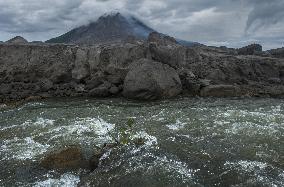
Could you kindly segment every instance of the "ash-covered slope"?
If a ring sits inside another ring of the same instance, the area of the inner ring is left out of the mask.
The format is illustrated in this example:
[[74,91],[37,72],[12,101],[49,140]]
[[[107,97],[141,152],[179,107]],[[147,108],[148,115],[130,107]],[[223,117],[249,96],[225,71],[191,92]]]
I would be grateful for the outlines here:
[[78,28],[76,28],[65,34],[56,38],[51,39],[45,42],[50,43],[65,43],[86,44],[93,44],[104,43],[119,42],[126,41],[132,39],[138,39],[136,40],[146,39],[151,32],[155,31],[134,17],[130,16],[124,16],[119,13],[113,13],[111,14],[106,14],[102,16],[95,22],[93,22],[86,26],[82,26]]
[[[86,44],[90,45],[95,44],[116,43],[123,42],[131,42],[141,40],[146,40],[150,33],[157,31],[147,26],[143,22],[136,18],[132,16],[125,16],[118,12],[114,13],[106,14],[102,16],[95,22],[93,22],[88,25],[82,26],[74,29],[58,37],[46,41],[46,43],[57,43]],[[181,44],[187,46],[192,46],[198,43],[176,39]]]

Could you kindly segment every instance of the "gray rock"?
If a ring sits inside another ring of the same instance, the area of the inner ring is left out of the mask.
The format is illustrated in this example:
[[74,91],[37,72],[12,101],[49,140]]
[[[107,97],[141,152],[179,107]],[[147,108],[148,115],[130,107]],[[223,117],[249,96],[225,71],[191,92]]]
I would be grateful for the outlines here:
[[89,160],[90,170],[93,171],[98,167],[100,162],[100,158],[103,156],[104,152],[103,150],[99,150],[95,152]]
[[179,76],[183,87],[183,92],[192,95],[199,95],[199,91],[200,91],[201,84],[196,77],[190,70],[183,68],[182,69],[178,69]]
[[123,95],[128,98],[146,100],[150,100],[173,97],[177,95],[182,92],[182,87],[180,79],[176,71],[172,68],[167,65],[157,62],[145,59],[142,59],[130,65],[130,69],[125,79],[124,84]]
[[116,95],[118,92],[119,94],[119,90],[120,91],[118,87],[114,86],[112,86],[109,91],[111,94]]
[[184,68],[179,69],[177,70],[179,75],[181,79],[186,79],[187,78],[192,79],[196,78],[196,77],[193,72],[188,69]]
[[82,153],[80,149],[76,147],[70,147],[57,151],[53,152],[47,155],[41,160],[40,165],[45,168],[51,170],[57,170],[65,172],[67,171],[78,170],[81,168],[88,168],[88,161],[85,160]]
[[201,83],[198,80],[194,79],[185,79],[183,82],[183,92],[194,96],[199,95],[201,87]]
[[108,75],[107,77],[107,81],[108,81],[113,84],[118,85],[123,83],[123,80],[121,76],[117,74],[118,75]]
[[[96,96],[107,97],[111,95],[119,95],[126,85],[130,85],[130,88],[136,88],[136,92],[130,89],[129,98],[155,99],[164,98],[177,94],[168,94],[172,90],[177,90],[168,87],[179,85],[179,83],[174,84],[171,78],[176,76],[175,68],[178,73],[179,79],[182,84],[183,92],[195,95],[202,89],[211,85],[239,85],[243,95],[267,95],[278,96],[283,93],[284,71],[284,62],[282,58],[280,49],[271,57],[266,57],[258,54],[249,56],[232,54],[227,51],[230,49],[204,46],[186,47],[177,44],[170,39],[166,41],[160,41],[160,36],[156,41],[150,38],[149,42],[132,44],[116,44],[97,46],[84,46],[49,44],[42,45],[26,44],[8,44],[0,45],[0,101],[4,102],[26,98],[30,96],[45,95],[56,97],[85,96],[91,95]],[[138,60],[148,58],[147,63],[142,63],[136,67]],[[129,83],[129,75],[132,71],[131,81]],[[211,79],[206,83],[205,79]],[[174,75],[168,72],[175,72]],[[128,95],[124,90],[125,96]],[[119,89],[118,93],[116,87]]]
[[207,87],[211,85],[212,81],[207,79],[201,79],[199,80],[201,87]]
[[11,84],[1,84],[0,89],[0,94],[2,95],[3,94],[7,94],[11,92],[12,88]]
[[123,80],[125,79],[127,72],[128,74],[128,70],[127,68],[123,68],[116,66],[110,65],[112,66],[108,66],[105,70],[106,77],[107,81],[113,84],[119,86],[117,85],[123,84]]
[[42,79],[44,80],[39,81],[40,88],[42,92],[48,91],[49,90],[53,87],[53,84],[50,80],[46,79]]
[[155,32],[154,32],[149,35],[148,40],[149,44],[147,57],[152,59],[155,61],[161,62],[170,66],[176,69],[181,67],[181,66],[185,64],[185,61],[187,52],[187,48],[181,45],[179,45],[175,39],[171,37]]
[[101,72],[97,72],[92,78],[91,80],[87,80],[86,83],[86,89],[90,90],[91,89],[95,88],[102,84],[103,84],[104,80],[104,77],[102,73]]
[[224,72],[220,69],[212,69],[206,77],[206,78],[210,80],[214,80],[216,82],[223,82],[225,81],[227,77]]
[[92,89],[89,93],[89,96],[94,97],[105,97],[109,96],[109,90],[107,88],[103,87],[100,87]]
[[240,92],[239,88],[235,86],[231,85],[209,85],[211,86],[207,86],[201,89],[201,91],[200,95],[203,97],[232,97],[239,96]]
[[239,55],[256,55],[261,54],[262,50],[262,46],[258,44],[252,44],[247,46],[246,46],[242,48],[240,48],[237,50]]
[[158,43],[160,45],[171,45],[175,44],[174,45],[178,44],[176,40],[175,39],[175,38],[165,35],[161,34],[157,32],[153,32],[149,34],[148,38],[148,42]]
[[89,70],[90,69],[87,61],[87,52],[85,50],[79,49],[78,49],[76,53],[75,67],[73,68],[72,73],[72,78],[80,81],[81,80],[89,76],[90,73]]
[[186,64],[185,58],[186,58],[187,51],[186,47],[178,45],[165,45],[167,46],[156,44],[158,43],[150,43],[149,45],[148,56],[155,61],[161,62],[170,66],[176,69],[181,67]]
[[110,95],[110,91],[109,90],[111,86],[111,84],[107,82],[105,82],[105,83],[101,85],[97,88],[92,89],[89,93],[89,96],[96,97],[106,97]]
[[269,83],[274,84],[281,84],[281,79],[279,78],[269,78],[268,81]]
[[272,49],[268,51],[267,52],[274,57],[279,58],[284,58],[284,47],[276,49]]
[[84,92],[85,90],[85,85],[83,84],[76,84],[74,87],[76,92]]

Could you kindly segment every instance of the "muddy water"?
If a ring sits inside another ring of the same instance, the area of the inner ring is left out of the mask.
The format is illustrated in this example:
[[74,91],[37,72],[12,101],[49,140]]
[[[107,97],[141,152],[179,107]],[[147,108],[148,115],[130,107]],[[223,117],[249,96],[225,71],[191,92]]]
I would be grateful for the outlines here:
[[[133,102],[120,99],[104,100],[82,99],[50,100],[39,102],[31,102],[14,109],[0,109],[0,186],[76,186],[80,183],[91,186],[274,186],[284,186],[284,101],[275,99],[198,99],[184,98],[180,99],[148,103]],[[55,171],[46,171],[38,167],[38,161],[48,152],[66,145],[76,145],[81,146],[86,157],[91,156],[95,145],[99,146],[106,142],[113,141],[110,133],[114,134],[124,127],[128,118],[135,118],[135,123],[133,136],[146,138],[145,144],[138,147],[132,144],[121,146],[105,154],[101,161],[99,168],[91,174],[85,175],[85,171],[73,172],[60,174]]]

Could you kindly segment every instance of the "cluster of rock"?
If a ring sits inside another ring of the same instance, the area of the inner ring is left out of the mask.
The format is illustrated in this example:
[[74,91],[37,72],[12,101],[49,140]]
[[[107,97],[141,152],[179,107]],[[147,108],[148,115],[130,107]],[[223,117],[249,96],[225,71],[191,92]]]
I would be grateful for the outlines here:
[[271,56],[279,58],[284,58],[284,47],[281,47],[283,48],[269,50],[268,53],[272,55]]
[[246,46],[242,48],[237,49],[238,54],[241,55],[254,55],[261,54],[262,52],[262,46],[258,44],[252,44],[247,46]]
[[[261,51],[259,46],[251,46],[242,50],[234,50],[226,48],[209,47],[205,46],[186,47],[178,44],[173,38],[155,33],[151,33],[147,41],[142,43],[83,46],[56,44],[50,44],[30,43],[26,45],[17,44],[21,41],[25,41],[18,38],[15,42],[0,45],[0,102],[24,99],[31,96],[42,97],[72,97],[85,96],[98,97],[123,96],[128,98],[148,100],[173,97],[182,94],[206,96],[284,96],[284,60],[279,54],[277,57],[271,56],[256,55],[255,52]],[[239,55],[240,51],[244,51],[243,55]],[[244,54],[254,54],[248,56]]]

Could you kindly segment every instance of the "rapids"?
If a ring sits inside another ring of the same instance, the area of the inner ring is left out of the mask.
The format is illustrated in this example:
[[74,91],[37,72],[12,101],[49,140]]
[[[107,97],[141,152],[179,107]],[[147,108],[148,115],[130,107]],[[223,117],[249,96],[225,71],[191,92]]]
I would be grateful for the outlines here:
[[[0,109],[0,186],[62,186],[71,187],[80,184],[95,186],[268,186],[277,187],[284,186],[284,100],[276,99],[206,99],[181,98],[177,99],[145,103],[116,99],[99,100],[91,99],[70,99],[48,100],[37,102],[30,102],[16,108]],[[87,157],[93,153],[94,147],[113,141],[110,132],[115,133],[124,127],[128,118],[135,118],[134,132],[136,137],[142,137],[146,140],[145,144],[139,147],[132,145],[124,145],[104,155],[98,169],[89,175],[84,171],[60,174],[55,171],[46,171],[38,167],[38,162],[48,151],[67,145],[79,145]]]

